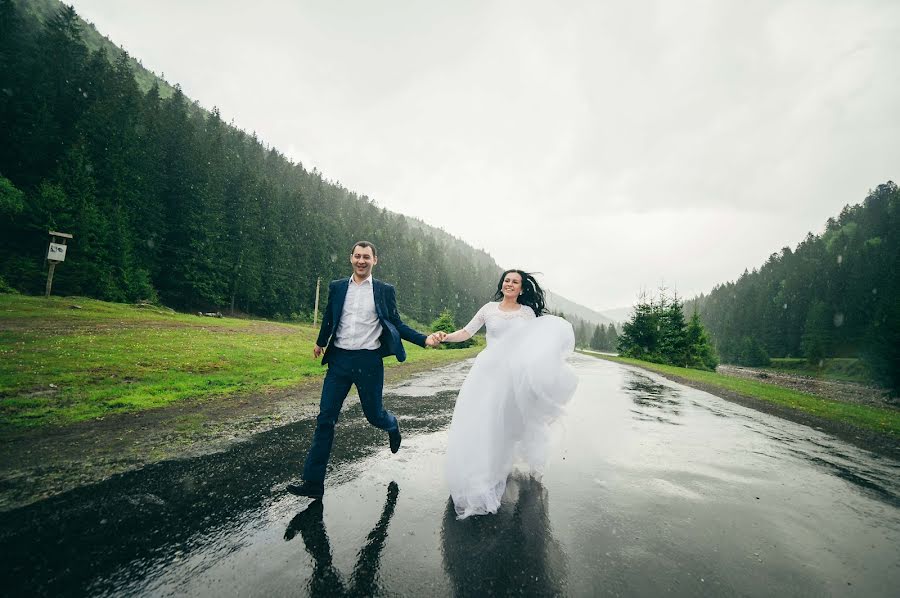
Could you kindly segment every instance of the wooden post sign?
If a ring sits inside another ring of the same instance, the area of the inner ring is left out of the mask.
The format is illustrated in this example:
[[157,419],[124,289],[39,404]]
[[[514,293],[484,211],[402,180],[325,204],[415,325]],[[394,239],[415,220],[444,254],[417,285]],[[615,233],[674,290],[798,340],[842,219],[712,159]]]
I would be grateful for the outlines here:
[[51,242],[49,246],[47,258],[50,261],[54,261],[58,263],[65,260],[66,250],[67,245]]
[[51,237],[51,241],[48,250],[47,259],[49,263],[49,268],[45,296],[49,298],[51,291],[53,276],[55,270],[56,264],[63,262],[65,260],[67,245],[67,240],[74,238],[71,234],[54,231],[48,231]]

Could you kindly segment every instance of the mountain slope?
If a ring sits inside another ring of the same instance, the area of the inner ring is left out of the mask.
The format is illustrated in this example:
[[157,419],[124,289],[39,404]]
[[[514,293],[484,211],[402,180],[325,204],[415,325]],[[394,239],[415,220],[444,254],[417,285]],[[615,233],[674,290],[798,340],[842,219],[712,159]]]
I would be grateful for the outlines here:
[[575,316],[594,326],[599,325],[608,325],[614,321],[598,312],[589,308],[572,301],[562,296],[552,292],[547,292],[547,299],[548,308],[555,312],[561,312],[568,316]]

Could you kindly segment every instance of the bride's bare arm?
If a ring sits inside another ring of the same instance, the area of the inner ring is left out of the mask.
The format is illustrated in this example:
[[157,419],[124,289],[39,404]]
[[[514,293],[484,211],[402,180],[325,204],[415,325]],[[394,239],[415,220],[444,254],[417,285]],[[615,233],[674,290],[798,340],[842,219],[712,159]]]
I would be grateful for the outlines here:
[[465,341],[471,338],[481,327],[485,325],[485,312],[487,305],[482,307],[465,327],[448,334],[441,332],[437,332],[433,333],[439,342],[447,342],[456,343]]
[[442,340],[444,342],[452,342],[450,343],[462,342],[469,339],[472,335],[465,329],[460,329],[452,333],[446,335]]

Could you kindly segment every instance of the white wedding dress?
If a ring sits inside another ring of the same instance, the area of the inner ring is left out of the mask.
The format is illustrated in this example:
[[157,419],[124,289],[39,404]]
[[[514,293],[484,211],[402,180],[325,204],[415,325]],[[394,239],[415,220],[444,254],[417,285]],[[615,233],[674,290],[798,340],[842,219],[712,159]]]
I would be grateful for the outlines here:
[[447,479],[458,519],[473,515],[496,513],[505,490],[507,478],[514,466],[520,464],[532,472],[540,472],[545,461],[549,426],[572,396],[577,385],[577,377],[565,360],[574,350],[574,334],[570,322],[549,314],[538,318],[530,307],[520,305],[520,310],[509,312],[500,311],[498,302],[491,302],[482,307],[465,329],[472,335],[485,325],[487,329],[487,348],[478,355],[458,395],[449,432],[446,467]]

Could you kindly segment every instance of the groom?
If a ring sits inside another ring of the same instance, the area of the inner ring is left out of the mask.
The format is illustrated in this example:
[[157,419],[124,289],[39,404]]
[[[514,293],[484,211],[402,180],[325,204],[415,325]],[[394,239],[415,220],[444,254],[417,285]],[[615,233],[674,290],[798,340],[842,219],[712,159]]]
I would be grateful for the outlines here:
[[383,407],[382,396],[384,375],[382,358],[394,354],[401,363],[406,357],[401,338],[422,346],[436,346],[439,342],[434,335],[427,337],[403,323],[397,310],[394,287],[372,277],[371,273],[378,260],[375,246],[367,241],[359,241],[353,247],[350,258],[354,274],[349,278],[330,282],[328,302],[313,354],[316,359],[324,354],[322,361],[328,368],[323,385],[319,413],[312,443],[304,467],[302,484],[288,484],[287,491],[293,494],[318,499],[323,498],[326,467],[333,444],[335,426],[343,403],[352,385],[356,385],[364,414],[372,425],[388,432],[391,452],[396,454],[402,441],[397,418]]

